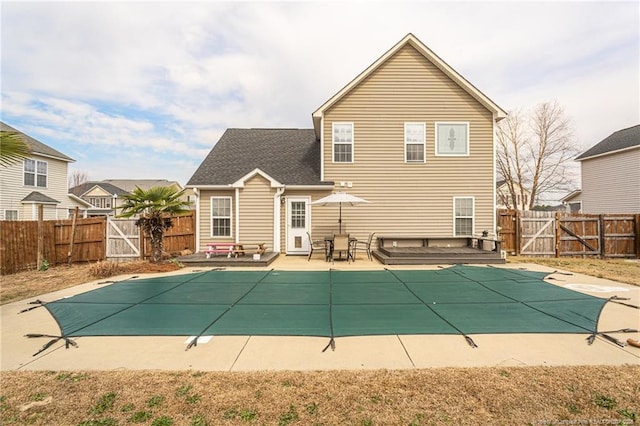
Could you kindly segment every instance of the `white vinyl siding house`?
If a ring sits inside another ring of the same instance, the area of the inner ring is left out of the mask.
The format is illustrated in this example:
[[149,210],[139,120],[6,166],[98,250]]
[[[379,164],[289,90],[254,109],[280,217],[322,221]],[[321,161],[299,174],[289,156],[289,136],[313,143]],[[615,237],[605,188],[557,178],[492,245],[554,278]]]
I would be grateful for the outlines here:
[[640,124],[632,127],[620,130],[615,132],[592,147],[575,159],[581,163],[581,175],[582,187],[580,192],[576,191],[564,198],[575,203],[580,202],[583,213],[601,214],[610,213],[629,213],[636,214],[640,213]]
[[67,186],[68,164],[74,160],[63,154],[4,123],[0,123],[2,131],[15,133],[31,148],[31,154],[28,158],[0,167],[0,211],[4,220],[38,220],[38,206],[43,205],[44,220],[61,219],[67,219],[77,206],[82,215],[85,214],[88,204],[70,194]]

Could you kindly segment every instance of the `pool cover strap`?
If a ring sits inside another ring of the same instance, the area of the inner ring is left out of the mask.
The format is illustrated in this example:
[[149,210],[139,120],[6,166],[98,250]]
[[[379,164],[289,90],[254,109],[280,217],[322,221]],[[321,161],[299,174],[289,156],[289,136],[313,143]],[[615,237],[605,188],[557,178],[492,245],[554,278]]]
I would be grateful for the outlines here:
[[206,330],[210,328],[236,305],[257,287],[269,274],[273,270],[269,270],[266,274],[264,274],[260,280],[259,280],[248,290],[238,299],[219,315],[210,323],[202,329],[202,331],[191,340],[186,347],[185,351],[189,350],[192,347],[197,346],[197,342],[198,338],[202,336]]
[[406,282],[402,281],[394,272],[385,268],[385,270],[389,271],[394,277],[400,281],[407,290],[412,294],[426,307],[430,310],[437,316],[454,329],[461,335],[465,338],[466,342],[473,348],[477,348],[478,347],[471,337],[467,335],[461,330],[437,312],[427,303],[421,298],[408,286]]

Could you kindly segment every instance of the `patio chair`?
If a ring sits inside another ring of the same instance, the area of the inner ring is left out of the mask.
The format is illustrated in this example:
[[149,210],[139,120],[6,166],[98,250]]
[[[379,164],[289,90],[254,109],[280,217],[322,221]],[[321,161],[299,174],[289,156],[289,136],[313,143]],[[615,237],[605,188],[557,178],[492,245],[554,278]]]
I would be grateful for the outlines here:
[[360,250],[365,251],[369,260],[372,261],[371,247],[375,233],[374,231],[374,233],[370,233],[366,242],[362,241],[355,241],[353,249],[353,253],[354,261],[357,254],[357,251]]
[[324,251],[325,259],[326,261],[328,258],[328,256],[326,243],[324,239],[318,240],[314,240],[309,232],[307,232],[307,234],[309,241],[310,247],[310,251],[308,257],[308,261],[310,260],[312,255],[314,251],[314,249],[321,249]]
[[350,249],[351,248],[349,240],[349,234],[341,234],[339,235],[334,235],[333,242],[333,247],[331,251],[330,257],[333,262],[336,258],[334,257],[336,252],[340,253],[340,258],[343,251],[346,255],[347,262],[350,258],[354,258]]

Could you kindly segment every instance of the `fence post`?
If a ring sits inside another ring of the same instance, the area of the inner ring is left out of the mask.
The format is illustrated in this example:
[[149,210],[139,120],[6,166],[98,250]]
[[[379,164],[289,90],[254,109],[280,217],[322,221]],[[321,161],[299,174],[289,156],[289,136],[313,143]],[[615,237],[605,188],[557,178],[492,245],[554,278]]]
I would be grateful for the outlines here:
[[605,215],[601,214],[599,215],[598,216],[598,242],[600,246],[600,259],[604,259],[606,255],[605,241]]
[[559,258],[561,253],[560,254],[561,236],[560,219],[560,215],[557,211],[554,216],[554,221],[555,221],[554,225],[555,233],[555,258]]
[[44,219],[43,217],[44,213],[43,208],[43,204],[38,204],[38,231],[37,254],[37,269],[40,270],[42,266],[43,262],[44,254]]
[[640,258],[640,214],[636,214],[634,222],[635,222],[635,253],[637,258]]
[[519,256],[521,252],[521,243],[522,245],[521,236],[521,221],[520,210],[516,210],[515,213],[515,225],[514,229],[515,233],[515,245],[514,249],[517,257],[518,256]]
[[72,257],[75,235],[76,228],[79,211],[79,207],[76,206],[74,212],[74,213],[70,238],[69,248],[67,258],[67,262],[70,266]]

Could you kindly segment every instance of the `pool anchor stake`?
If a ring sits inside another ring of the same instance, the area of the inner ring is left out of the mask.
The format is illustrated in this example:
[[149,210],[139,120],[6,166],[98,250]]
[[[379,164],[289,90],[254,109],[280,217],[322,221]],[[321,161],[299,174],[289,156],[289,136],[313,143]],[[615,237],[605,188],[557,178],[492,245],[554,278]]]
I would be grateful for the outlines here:
[[44,345],[39,351],[32,355],[34,357],[46,350],[58,341],[63,340],[65,341],[65,348],[68,350],[69,346],[78,347],[77,343],[71,339],[65,336],[57,336],[45,334],[33,333],[31,334],[26,334],[25,337],[29,338],[33,338],[48,337],[53,339]]

